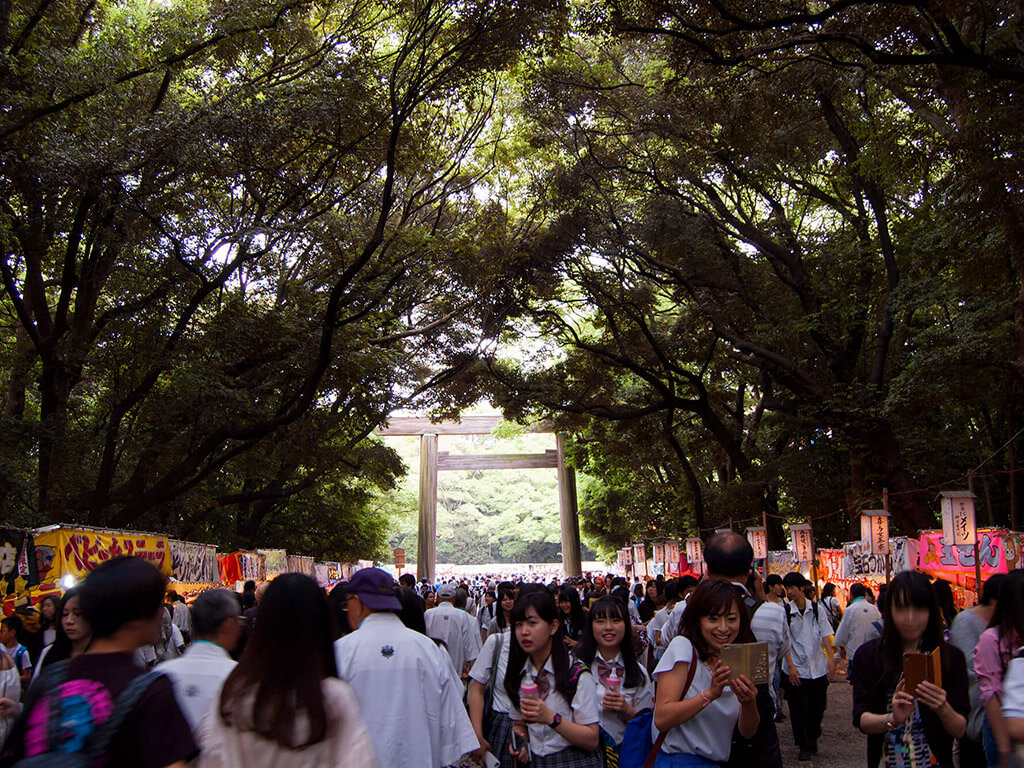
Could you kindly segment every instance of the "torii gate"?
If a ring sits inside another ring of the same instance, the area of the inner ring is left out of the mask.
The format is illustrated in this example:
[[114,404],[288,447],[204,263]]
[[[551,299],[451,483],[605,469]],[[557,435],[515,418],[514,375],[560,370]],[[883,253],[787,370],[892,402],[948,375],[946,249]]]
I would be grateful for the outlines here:
[[[574,470],[565,463],[565,434],[556,433],[556,450],[548,450],[541,454],[453,455],[438,452],[438,435],[486,435],[492,433],[501,419],[496,416],[467,416],[458,422],[448,421],[433,423],[427,417],[396,417],[389,419],[388,426],[375,430],[378,436],[420,436],[420,473],[417,576],[433,581],[435,575],[437,515],[437,471],[445,470],[556,468],[558,481],[563,567],[569,576],[582,576],[582,561],[575,476]],[[542,433],[551,431],[536,426],[528,431]]]

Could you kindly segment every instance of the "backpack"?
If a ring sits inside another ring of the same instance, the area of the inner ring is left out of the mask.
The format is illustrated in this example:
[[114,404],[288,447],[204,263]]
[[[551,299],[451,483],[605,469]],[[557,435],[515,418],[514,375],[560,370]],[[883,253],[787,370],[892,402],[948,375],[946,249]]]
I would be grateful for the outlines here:
[[94,711],[88,698],[73,689],[63,689],[68,680],[68,660],[53,663],[42,675],[38,685],[49,695],[46,735],[49,750],[22,759],[15,763],[15,768],[91,768],[104,757],[113,738],[142,695],[162,672],[151,671],[134,678],[116,699],[110,715],[105,722],[97,725],[94,718]]
[[24,671],[24,659],[28,652],[28,650],[24,645],[20,645],[18,649],[15,653],[13,659],[20,674]]
[[832,597],[830,603],[827,598],[824,604],[827,618],[834,632],[837,630],[841,619],[838,608],[838,604],[836,598]]
[[[792,611],[790,603],[787,602],[783,604],[785,608],[787,625],[791,626]],[[812,601],[812,609],[815,622],[817,622],[819,618],[818,601]]]

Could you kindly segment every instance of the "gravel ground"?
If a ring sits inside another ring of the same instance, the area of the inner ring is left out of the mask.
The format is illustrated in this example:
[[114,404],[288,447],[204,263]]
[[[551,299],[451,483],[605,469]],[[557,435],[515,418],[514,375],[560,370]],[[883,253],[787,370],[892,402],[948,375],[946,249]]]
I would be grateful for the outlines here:
[[843,677],[828,686],[828,704],[822,726],[822,735],[818,745],[819,753],[811,762],[798,762],[798,750],[795,745],[789,720],[777,724],[784,766],[788,768],[860,768],[866,764],[866,737],[852,727],[852,689]]

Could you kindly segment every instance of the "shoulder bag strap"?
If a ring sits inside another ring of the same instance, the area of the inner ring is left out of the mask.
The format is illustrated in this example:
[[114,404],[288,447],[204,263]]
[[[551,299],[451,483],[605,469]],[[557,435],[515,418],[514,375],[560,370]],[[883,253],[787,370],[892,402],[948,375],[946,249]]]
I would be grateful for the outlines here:
[[[693,657],[689,667],[685,683],[679,699],[681,701],[685,698],[694,678],[696,667],[699,662],[698,656],[695,647],[693,650]],[[643,768],[652,768],[657,756],[660,751],[668,731],[659,731],[659,734],[645,763]]]
[[497,668],[501,653],[504,639],[504,634],[499,632],[497,641],[495,644],[495,649],[492,658],[492,662],[490,672],[490,676],[489,685],[492,691],[496,685],[497,673]]
[[163,676],[163,671],[150,671],[135,677],[119,695],[115,701],[110,717],[92,733],[87,749],[90,756],[90,764],[95,764],[106,752],[111,741],[142,696],[152,683],[158,678]]

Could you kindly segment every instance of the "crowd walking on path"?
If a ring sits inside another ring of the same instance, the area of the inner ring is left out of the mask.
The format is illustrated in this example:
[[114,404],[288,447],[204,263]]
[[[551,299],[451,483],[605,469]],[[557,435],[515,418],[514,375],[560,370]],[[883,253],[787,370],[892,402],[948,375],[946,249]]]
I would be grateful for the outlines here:
[[706,542],[704,578],[651,579],[634,592],[622,577],[579,578],[551,584],[483,579],[434,585],[367,567],[327,593],[309,576],[290,572],[242,592],[207,589],[189,606],[167,589],[163,576],[145,560],[123,557],[100,564],[79,586],[41,602],[36,633],[17,614],[0,622],[0,730],[4,766],[286,767],[417,768],[482,765],[491,768],[779,768],[792,749],[798,762],[812,764],[829,748],[822,740],[822,723],[834,684],[851,690],[850,734],[863,734],[863,758],[868,768],[1014,768],[1024,731],[1024,570],[993,577],[984,585],[978,605],[958,613],[944,605],[944,589],[919,571],[898,572],[877,598],[868,585],[854,584],[844,605],[832,584],[820,592],[799,572],[761,581],[746,538],[722,531]]

